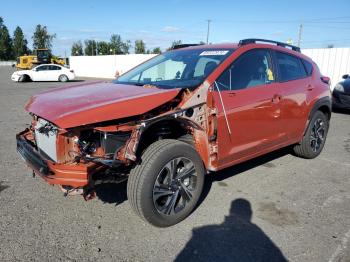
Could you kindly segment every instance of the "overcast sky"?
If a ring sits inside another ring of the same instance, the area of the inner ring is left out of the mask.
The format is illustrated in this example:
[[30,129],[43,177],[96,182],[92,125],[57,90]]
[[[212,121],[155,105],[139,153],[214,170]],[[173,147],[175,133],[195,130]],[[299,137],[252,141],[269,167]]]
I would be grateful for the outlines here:
[[1,16],[12,34],[17,24],[22,28],[32,48],[31,36],[37,24],[46,25],[50,33],[56,33],[53,49],[54,54],[64,56],[65,52],[69,55],[71,46],[74,41],[89,39],[102,40],[108,41],[112,33],[119,34],[125,40],[143,39],[147,48],[151,49],[158,46],[164,49],[170,46],[173,40],[181,40],[185,43],[196,43],[200,41],[206,41],[207,25],[207,19],[211,19],[209,41],[213,43],[226,42],[236,42],[244,38],[254,37],[286,41],[290,39],[297,43],[299,24],[303,24],[301,48],[324,47],[332,43],[336,47],[350,46],[350,0],[304,0],[283,1],[263,0],[236,1],[230,0],[224,1],[202,0],[198,1],[190,0],[125,1],[81,0],[53,0],[49,1],[39,0],[4,0],[1,5]]

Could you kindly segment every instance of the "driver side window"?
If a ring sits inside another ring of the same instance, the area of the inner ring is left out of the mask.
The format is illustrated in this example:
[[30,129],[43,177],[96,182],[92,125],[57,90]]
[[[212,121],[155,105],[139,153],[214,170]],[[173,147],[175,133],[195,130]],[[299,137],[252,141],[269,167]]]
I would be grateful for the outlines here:
[[243,54],[230,65],[220,76],[216,81],[217,84],[220,90],[237,90],[249,88],[262,85],[268,84],[274,81],[274,76],[270,56],[268,51],[264,49],[256,49],[247,52]]

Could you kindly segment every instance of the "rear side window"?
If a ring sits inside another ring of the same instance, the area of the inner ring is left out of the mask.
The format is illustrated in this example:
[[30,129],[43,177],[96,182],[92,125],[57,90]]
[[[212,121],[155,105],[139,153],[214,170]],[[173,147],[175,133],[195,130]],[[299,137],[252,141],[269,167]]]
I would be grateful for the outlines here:
[[280,52],[276,52],[276,57],[279,74],[279,80],[282,82],[300,79],[306,77],[307,75],[303,65],[302,64],[299,58],[295,57],[295,56]]
[[307,76],[311,76],[313,71],[313,67],[311,63],[303,59],[301,59],[302,62],[305,68],[307,75]]
[[53,65],[50,65],[50,70],[61,70],[61,67]]

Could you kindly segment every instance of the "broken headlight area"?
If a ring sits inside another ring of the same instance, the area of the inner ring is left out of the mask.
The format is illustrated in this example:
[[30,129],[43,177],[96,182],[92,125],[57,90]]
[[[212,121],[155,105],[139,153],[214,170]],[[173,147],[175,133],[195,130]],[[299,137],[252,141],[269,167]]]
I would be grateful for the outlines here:
[[74,138],[74,141],[77,145],[79,149],[79,153],[75,157],[76,162],[84,161],[88,161],[97,162],[109,166],[116,166],[121,161],[117,159],[118,155],[118,152],[123,148],[130,137],[132,132],[105,132],[97,130],[81,130],[79,137]]

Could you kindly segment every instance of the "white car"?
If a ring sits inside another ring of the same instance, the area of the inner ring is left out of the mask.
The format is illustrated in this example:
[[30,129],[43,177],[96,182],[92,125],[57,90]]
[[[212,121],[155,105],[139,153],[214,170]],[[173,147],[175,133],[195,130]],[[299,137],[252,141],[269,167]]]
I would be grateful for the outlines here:
[[66,82],[74,79],[75,77],[74,71],[67,68],[66,67],[54,64],[44,64],[37,66],[30,70],[24,70],[16,71],[12,74],[11,78],[12,80],[17,82],[32,81],[57,81]]

